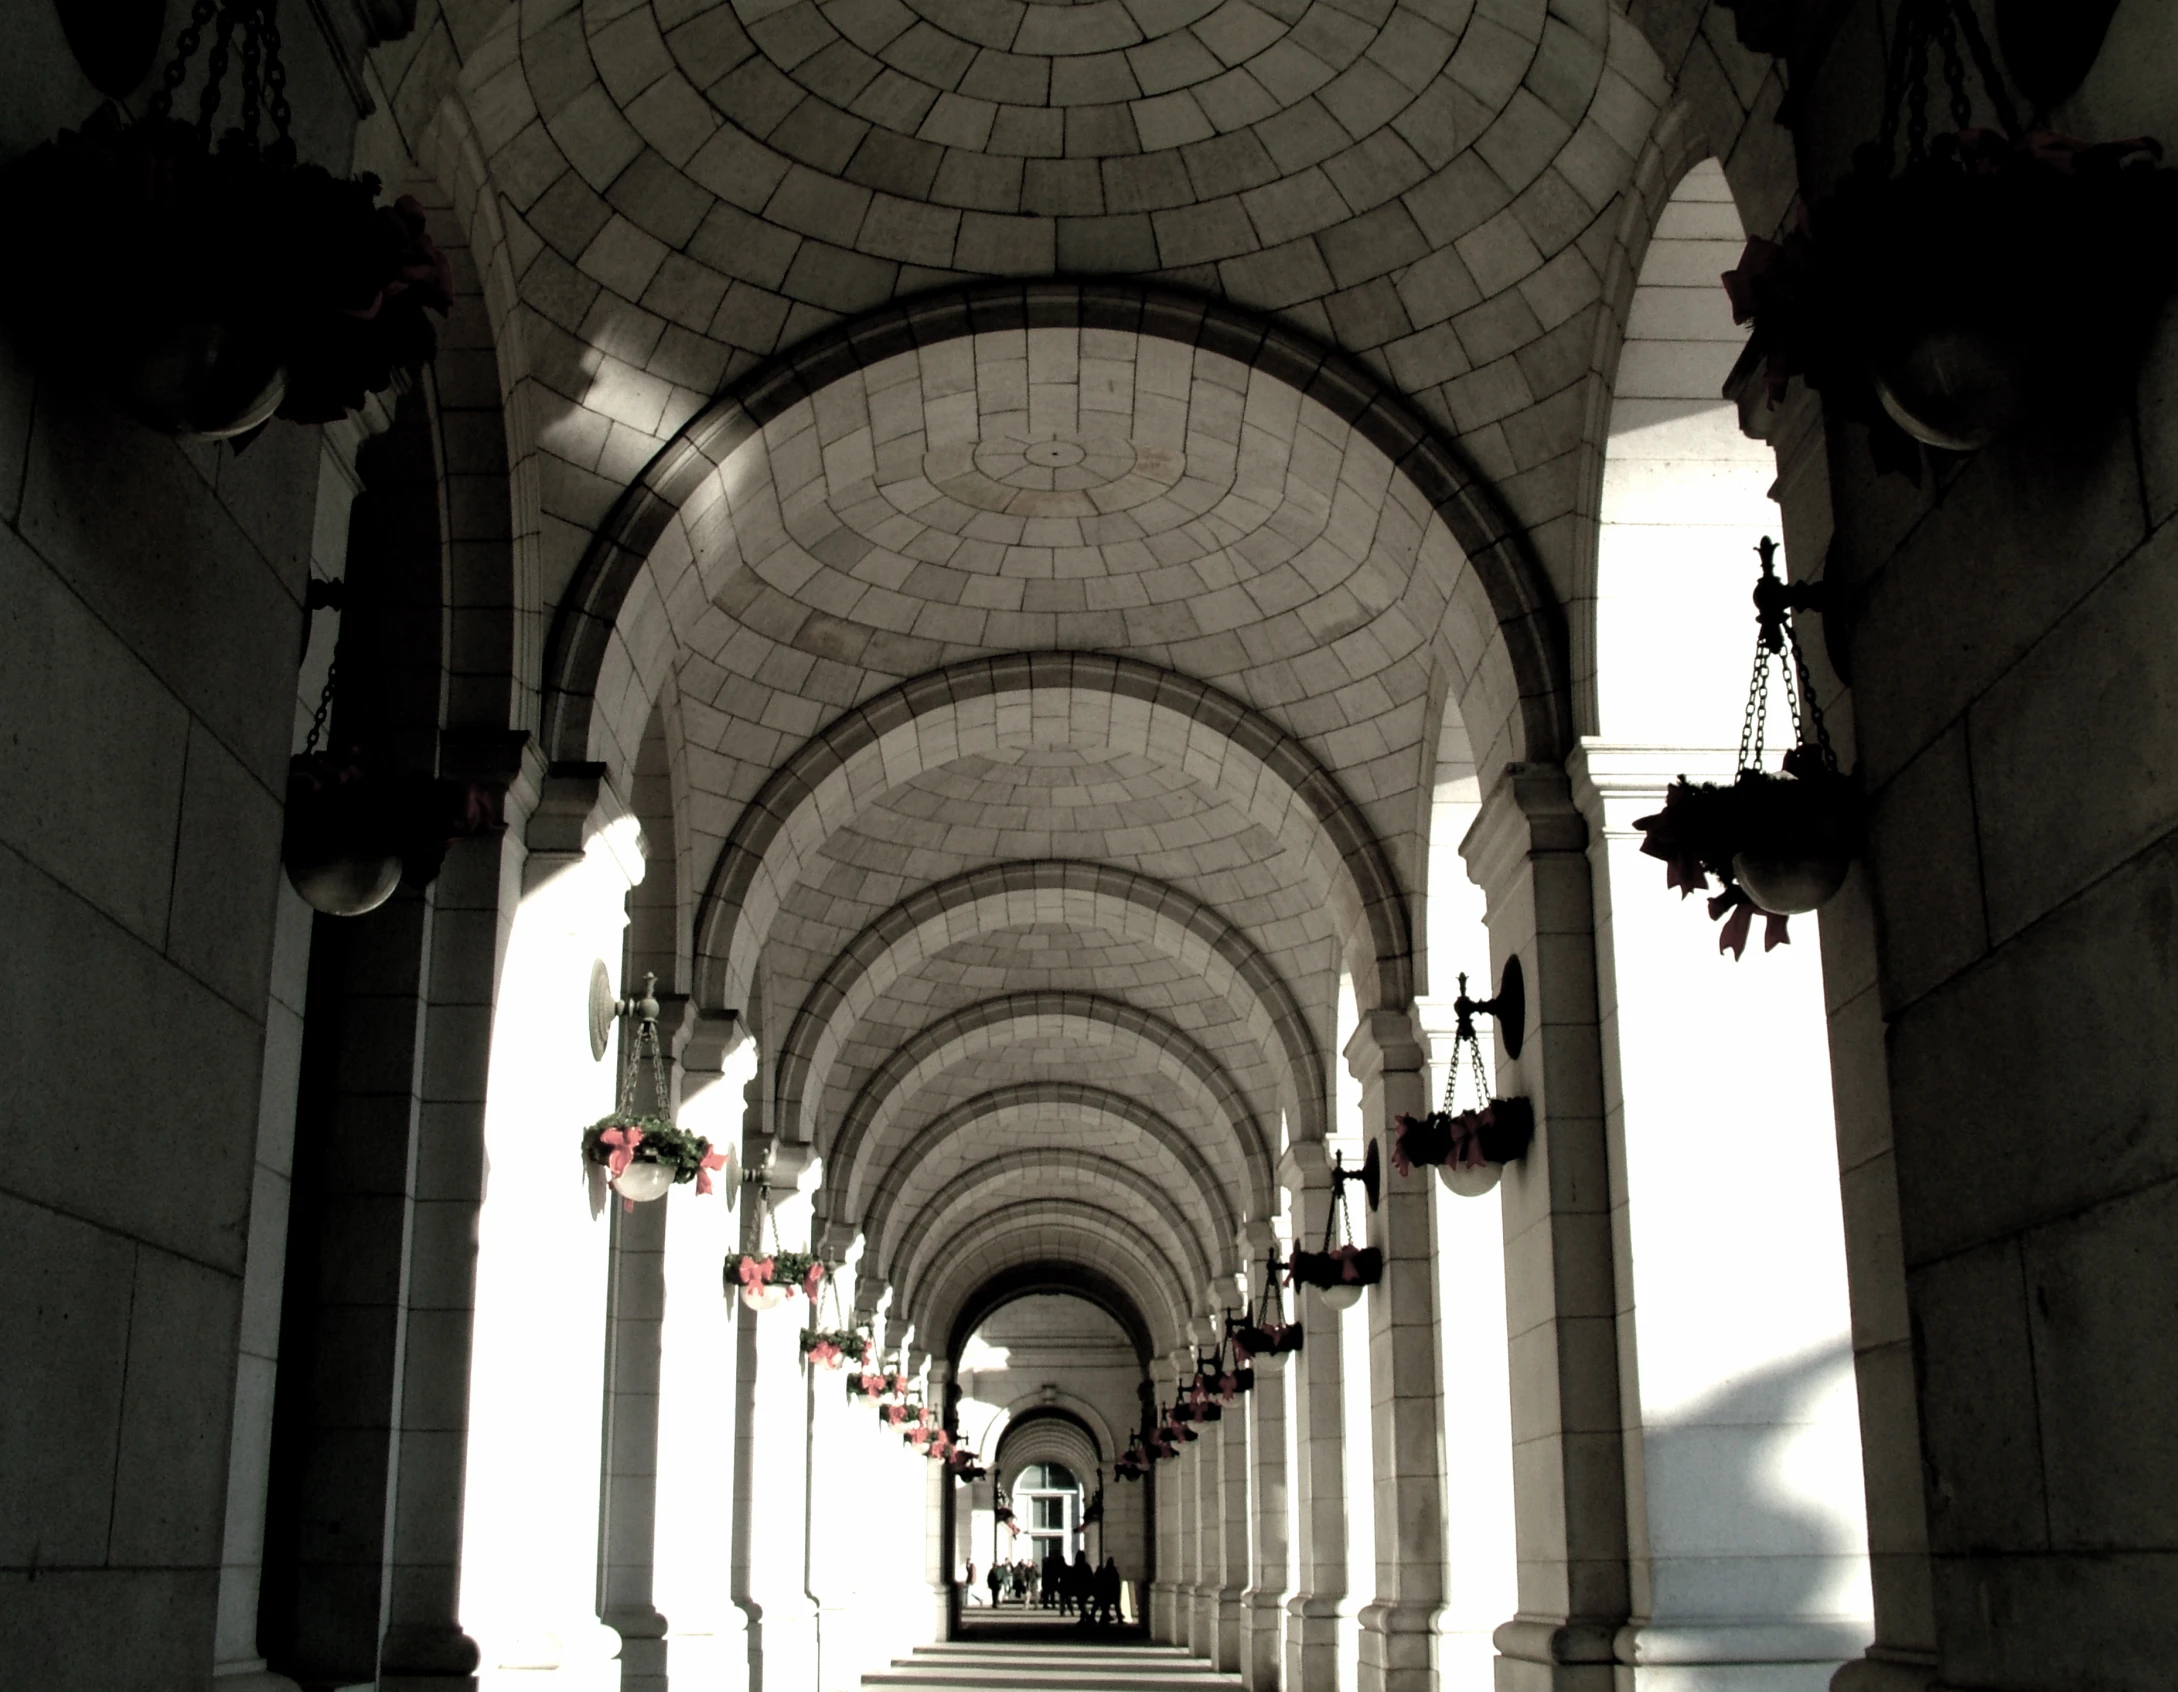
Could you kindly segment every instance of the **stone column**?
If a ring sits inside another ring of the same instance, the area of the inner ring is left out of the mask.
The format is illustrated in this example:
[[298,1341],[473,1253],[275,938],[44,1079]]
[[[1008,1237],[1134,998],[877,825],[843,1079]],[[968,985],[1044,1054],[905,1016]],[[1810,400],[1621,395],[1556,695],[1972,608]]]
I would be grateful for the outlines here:
[[1620,1187],[1615,1196],[1633,1617],[1617,1641],[1621,1690],[1700,1680],[1720,1689],[1820,1688],[1872,1639],[1859,1440],[1821,966],[1803,918],[1799,944],[1736,964],[1722,957],[1697,901],[1682,903],[1641,848],[1632,820],[1659,809],[1675,775],[1730,781],[1732,753],[1669,752],[1584,741],[1571,762],[1576,794],[1591,823],[1608,1126]]
[[[486,1183],[484,1144],[494,1025],[533,810],[543,801],[544,761],[524,734],[449,732],[442,744],[441,771],[450,776],[504,786],[505,834],[456,842],[449,848],[434,890],[434,912],[403,1348],[397,1484],[392,1495],[385,1629],[380,1648],[380,1692],[460,1692],[470,1686],[480,1653],[459,1619],[477,1280],[476,1236]],[[602,871],[609,889],[640,873],[640,859],[622,855]]]
[[[722,1290],[722,1262],[738,1248],[745,1193],[721,1184],[714,1196],[676,1197],[665,1243],[658,1435],[667,1478],[655,1497],[654,1603],[668,1617],[669,1674],[683,1692],[745,1692],[747,1671],[746,1615],[733,1601],[734,1504],[733,1411],[737,1398],[736,1297]],[[754,1045],[733,1049],[739,1032],[732,1019],[698,1017],[675,1070],[680,1086],[679,1123],[721,1148],[739,1147],[755,1074]]]
[[666,1620],[654,1603],[653,1567],[656,1521],[659,1398],[666,1231],[675,1197],[669,1196],[614,1215],[607,1316],[606,1403],[601,1509],[601,1619],[622,1638],[620,1692],[666,1692]]
[[[954,1583],[955,1551],[959,1530],[954,1511],[954,1490],[944,1463],[924,1460],[927,1537],[926,1576],[932,1592],[934,1639],[949,1639],[956,1623],[961,1597]],[[925,1389],[925,1402],[942,1409],[950,1403],[951,1365],[942,1359],[930,1362]]]
[[[1441,1692],[1491,1692],[1497,1675],[1493,1631],[1518,1605],[1506,1319],[1504,1230],[1499,1190],[1468,1197],[1449,1194],[1429,1169],[1407,1178],[1435,1193],[1441,1348],[1445,1378],[1445,1434],[1446,1584],[1437,1637]],[[1452,999],[1417,999],[1417,1012],[1431,1049],[1433,1098],[1442,1098],[1457,1025]],[[1492,1033],[1485,1017],[1480,1033],[1487,1063]]]
[[1154,1462],[1147,1483],[1155,1489],[1156,1565],[1147,1595],[1151,1636],[1157,1643],[1172,1644],[1184,1642],[1184,1631],[1178,1626],[1178,1596],[1182,1556],[1181,1513],[1183,1457]]
[[[1836,1692],[1923,1692],[1936,1678],[1938,1644],[1925,1450],[1908,1294],[1898,1152],[1893,1129],[1889,1039],[1878,946],[1877,876],[1862,865],[1818,916],[1849,1290],[1875,1638],[1861,1658],[1844,1665],[1832,1681]],[[1817,397],[1795,382],[1788,403],[1772,414],[1749,408],[1778,457],[1777,499],[1790,578],[1829,575],[1835,529],[1827,431]],[[1841,569],[1828,588],[1840,601],[1832,614],[1800,623],[1813,679],[1840,746],[1856,741],[1854,701],[1838,682],[1830,658],[1850,645],[1856,629],[1847,570]],[[1918,817],[1895,825],[1910,871],[1898,919],[1918,939],[1931,908],[1974,927],[1978,904],[1965,877],[1950,877],[1934,906],[1924,899],[1917,866],[1945,861],[1928,853],[1929,823]],[[1949,790],[1947,820],[1972,809],[1963,757],[1945,748],[1900,790],[1910,807]],[[1969,1387],[1971,1440],[1981,1439],[1980,1386]],[[1927,612],[1913,605],[1903,624],[1909,631],[1927,626]],[[1936,837],[1957,841],[1948,820]],[[2002,1298],[2021,1296],[2006,1278]],[[1956,1111],[1939,1106],[1944,1120],[1957,1121]],[[1953,844],[1953,863],[1969,852]],[[1971,944],[1950,955],[1969,957]]]
[[[1288,1364],[1296,1455],[1292,1481],[1299,1538],[1294,1548],[1294,1590],[1288,1602],[1285,1636],[1285,1684],[1289,1692],[1339,1692],[1341,1661],[1357,1650],[1347,1598],[1343,1375],[1336,1315],[1317,1305],[1305,1310],[1298,1289],[1288,1289],[1289,1319],[1303,1322],[1303,1348]],[[1279,1179],[1291,1195],[1296,1238],[1320,1241],[1330,1211],[1329,1160],[1320,1142],[1296,1142],[1288,1147],[1280,1164]]]
[[[798,1295],[774,1311],[757,1312],[736,1300],[740,1327],[735,1554],[736,1594],[749,1618],[749,1684],[763,1692],[806,1692],[817,1683],[819,1665],[816,1606],[807,1590],[810,1388],[798,1341],[809,1311]],[[782,1244],[799,1248],[810,1236],[813,1194],[822,1172],[812,1146],[763,1142],[752,1136],[750,1167],[766,1168]],[[764,1212],[753,1187],[743,1232],[744,1249],[756,1248]]]
[[[1361,1692],[1435,1692],[1437,1673],[1435,1638],[1442,1597],[1445,1548],[1442,1373],[1437,1324],[1434,1193],[1425,1184],[1391,1178],[1385,1182],[1381,1206],[1369,1216],[1369,1238],[1384,1254],[1383,1280],[1369,1291],[1372,1433],[1375,1489],[1376,1597],[1361,1616]],[[1351,1072],[1362,1085],[1365,1132],[1386,1156],[1393,1117],[1425,1113],[1429,1110],[1427,1060],[1408,1012],[1367,1011],[1345,1049]]]
[[[593,1059],[588,1028],[588,986],[594,962],[622,956],[628,891],[643,876],[643,837],[595,765],[550,774],[529,825],[522,900],[514,917],[492,1036],[489,1091],[483,1119],[488,1188],[475,1224],[476,1293],[460,1568],[461,1612],[483,1647],[483,1668],[551,1668],[599,1679],[619,1652],[619,1637],[598,1620],[599,1455],[602,1449],[610,1223],[585,1197],[575,1150],[580,1130],[615,1106],[618,1078],[612,1061]],[[465,1217],[446,1249],[458,1251],[469,1241]]]
[[1282,1355],[1255,1359],[1256,1385],[1243,1404],[1254,1505],[1250,1584],[1243,1595],[1242,1643],[1238,1670],[1251,1692],[1276,1692],[1283,1667],[1282,1613],[1288,1570],[1287,1356]]
[[[1218,1422],[1192,1424],[1200,1437],[1189,1449],[1195,1454],[1194,1523],[1196,1546],[1191,1598],[1190,1648],[1197,1655],[1213,1661],[1217,1658],[1219,1613],[1224,1561],[1224,1419]],[[1193,1333],[1199,1353],[1206,1344],[1205,1323],[1198,1317]],[[1191,1355],[1187,1371],[1191,1378],[1194,1365]]]
[[1245,1396],[1226,1408],[1220,1424],[1220,1464],[1222,1488],[1222,1579],[1217,1595],[1215,1660],[1222,1673],[1241,1673],[1246,1654],[1251,1563],[1250,1511],[1255,1491],[1251,1474],[1248,1400]]
[[1624,1459],[1621,1443],[1617,1309],[1587,835],[1562,770],[1514,763],[1490,790],[1461,851],[1487,898],[1494,979],[1512,954],[1523,958],[1529,1008],[1522,1057],[1499,1065],[1499,1089],[1531,1098],[1536,1118],[1535,1145],[1501,1180],[1511,1360],[1515,1495],[1519,1550],[1519,1612],[1496,1631],[1499,1692],[1608,1692],[1614,1681],[1614,1641],[1629,1612]]

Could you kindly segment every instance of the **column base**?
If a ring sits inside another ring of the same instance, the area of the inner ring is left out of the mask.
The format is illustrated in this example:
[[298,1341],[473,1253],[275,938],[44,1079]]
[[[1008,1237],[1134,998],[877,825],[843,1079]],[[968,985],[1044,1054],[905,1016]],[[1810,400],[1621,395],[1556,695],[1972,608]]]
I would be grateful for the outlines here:
[[300,1692],[299,1684],[285,1676],[271,1672],[260,1659],[253,1662],[215,1666],[213,1673],[213,1692]]
[[1498,1653],[1495,1680],[1496,1692],[1613,1692],[1617,1670],[1614,1643],[1618,1626],[1517,1618],[1498,1627],[1492,1637]]
[[[378,1685],[385,1692],[474,1692],[481,1654],[478,1643],[452,1623],[436,1626],[397,1626],[389,1630],[381,1643]],[[215,1692],[230,1692],[226,1683],[221,1682]]]
[[1436,1640],[1441,1609],[1436,1603],[1423,1604],[1374,1602],[1361,1609],[1359,1617],[1359,1686],[1362,1692],[1437,1692]]
[[1269,1592],[1251,1592],[1245,1595],[1242,1616],[1243,1633],[1239,1671],[1249,1692],[1275,1692],[1280,1685],[1283,1663],[1282,1608],[1278,1594]]
[[1888,1650],[1880,1646],[1872,1646],[1865,1655],[1847,1661],[1838,1668],[1829,1683],[1830,1692],[1929,1692],[1937,1683],[1937,1668],[1932,1654]]
[[1341,1599],[1299,1594],[1288,1602],[1285,1636],[1285,1692],[1339,1692],[1342,1658],[1352,1638],[1353,1618]]
[[1236,1674],[1242,1671],[1247,1651],[1245,1597],[1243,1590],[1227,1588],[1217,1592],[1215,1602],[1215,1631],[1213,1657],[1219,1672]]

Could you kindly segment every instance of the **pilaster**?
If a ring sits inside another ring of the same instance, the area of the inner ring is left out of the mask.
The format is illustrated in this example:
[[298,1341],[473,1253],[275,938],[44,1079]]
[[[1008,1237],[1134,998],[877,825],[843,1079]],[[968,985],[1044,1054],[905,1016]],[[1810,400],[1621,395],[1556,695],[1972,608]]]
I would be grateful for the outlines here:
[[[1360,1685],[1364,1692],[1436,1692],[1436,1619],[1443,1600],[1444,1526],[1443,1385],[1437,1330],[1434,1194],[1426,1184],[1387,1179],[1379,1208],[1367,1214],[1370,1242],[1384,1252],[1383,1279],[1368,1292],[1375,1501],[1375,1599],[1361,1611]],[[1345,1051],[1352,1074],[1361,1083],[1364,1133],[1385,1156],[1391,1122],[1399,1114],[1425,1114],[1430,1107],[1426,1056],[1408,1012],[1381,1010],[1365,1012]]]
[[1515,763],[1494,784],[1461,848],[1472,876],[1486,890],[1493,974],[1515,953],[1523,958],[1530,1007],[1521,1058],[1499,1062],[1499,1091],[1529,1096],[1538,1122],[1534,1146],[1499,1184],[1504,1217],[1516,1515],[1520,1550],[1518,1614],[1495,1631],[1500,1692],[1606,1692],[1613,1680],[1614,1641],[1630,1610],[1612,1218],[1586,825],[1573,802],[1565,773],[1555,767]]
[[[1303,1348],[1289,1364],[1289,1400],[1295,1424],[1295,1515],[1299,1526],[1293,1594],[1286,1604],[1284,1679],[1289,1692],[1340,1692],[1342,1661],[1356,1648],[1348,1598],[1344,1453],[1343,1371],[1335,1316],[1318,1304],[1305,1312],[1296,1288],[1290,1315],[1304,1324]],[[1280,1159],[1279,1180],[1291,1195],[1296,1237],[1309,1242],[1320,1238],[1330,1210],[1329,1158],[1320,1142],[1295,1141]]]

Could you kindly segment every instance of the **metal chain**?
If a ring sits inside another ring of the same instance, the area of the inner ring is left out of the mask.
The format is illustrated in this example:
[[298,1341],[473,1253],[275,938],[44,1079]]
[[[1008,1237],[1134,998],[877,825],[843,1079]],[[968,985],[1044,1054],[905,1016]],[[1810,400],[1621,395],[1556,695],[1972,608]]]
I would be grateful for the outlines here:
[[243,10],[241,54],[242,63],[240,120],[235,132],[243,137],[251,148],[256,147],[259,122],[259,69],[261,46],[258,11],[253,4]]
[[160,86],[150,97],[148,105],[150,115],[156,119],[170,116],[173,97],[186,77],[188,63],[200,44],[202,29],[215,15],[215,0],[195,0],[190,19],[178,34],[175,56],[165,68]]
[[236,17],[231,7],[224,5],[219,9],[213,43],[207,58],[205,83],[200,93],[197,129],[204,144],[210,145],[213,123],[220,100],[220,84],[226,73]]
[[1461,1048],[1465,1048],[1470,1058],[1470,1070],[1475,1081],[1478,1111],[1489,1103],[1491,1093],[1480,1049],[1479,1037],[1470,1025],[1456,1033],[1453,1052],[1448,1063],[1446,1084],[1441,1110],[1446,1115],[1456,1114],[1455,1108],[1460,1069]]
[[1908,128],[1908,163],[1917,163],[1925,159],[1928,124],[1927,107],[1928,24],[1923,5],[1913,4],[1900,21],[1909,31],[1908,65],[1905,91],[1909,109]]
[[327,677],[307,735],[303,755],[307,757],[315,752],[325,728],[330,708],[334,698],[337,676],[337,648],[335,656],[328,666]]
[[2016,140],[2022,132],[2017,111],[2005,89],[2004,82],[1972,6],[1968,3],[1957,7],[1958,22],[1999,122],[2006,134]]
[[267,105],[274,127],[277,148],[283,155],[293,152],[290,137],[291,110],[285,95],[286,77],[281,54],[281,40],[276,17],[277,0],[263,0],[262,27],[264,62],[264,84]]
[[1936,32],[1941,55],[1943,76],[1949,91],[1949,105],[1955,128],[1962,131],[1972,126],[1972,101],[1966,89],[1965,66],[1960,50],[1952,6],[1945,0],[1938,14]]
[[1769,653],[1765,639],[1758,633],[1754,662],[1739,751],[1737,767],[1741,770],[1759,768],[1765,744]]
[[[1795,724],[1800,745],[1808,743],[1805,728],[1812,725],[1814,738],[1824,769],[1834,773],[1838,768],[1838,763],[1796,630],[1788,621],[1787,631],[1794,666],[1798,672],[1799,690],[1794,702]],[[1802,722],[1800,703],[1804,698],[1806,717]]]

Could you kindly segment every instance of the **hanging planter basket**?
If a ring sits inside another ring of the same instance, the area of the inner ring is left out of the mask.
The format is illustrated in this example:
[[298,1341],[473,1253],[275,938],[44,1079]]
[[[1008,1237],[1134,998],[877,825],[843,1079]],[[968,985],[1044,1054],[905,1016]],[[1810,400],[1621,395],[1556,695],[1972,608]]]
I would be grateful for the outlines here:
[[281,860],[291,886],[314,909],[333,916],[360,916],[386,902],[405,877],[421,886],[436,878],[449,845],[497,826],[497,796],[471,783],[413,775],[394,775],[371,769],[358,758],[317,751],[314,746],[290,760]]
[[1274,1248],[1266,1256],[1253,1310],[1241,1321],[1228,1315],[1225,1326],[1236,1366],[1247,1368],[1251,1389],[1253,1380],[1252,1360],[1258,1356],[1283,1355],[1301,1350],[1304,1332],[1299,1322],[1287,1323],[1280,1283],[1282,1265]]
[[[642,998],[619,1003],[616,1009],[635,1018],[637,1027],[621,1077],[619,1109],[583,1130],[581,1148],[585,1169],[593,1178],[593,1214],[602,1207],[599,1178],[621,1196],[624,1210],[661,1198],[673,1185],[695,1182],[701,1195],[713,1192],[712,1172],[727,1167],[728,1155],[714,1150],[706,1138],[686,1132],[672,1123],[657,1024],[660,1007],[655,995],[656,975],[648,975]],[[648,1114],[637,1110],[635,1097],[639,1072],[646,1059],[650,1069],[654,1107]]]
[[[1755,915],[1765,918],[1765,952],[1789,941],[1787,918],[1815,910],[1842,888],[1862,841],[1861,811],[1855,784],[1839,770],[1790,611],[1800,594],[1775,576],[1776,542],[1765,536],[1756,547],[1763,573],[1755,591],[1759,633],[1736,775],[1729,785],[1676,781],[1667,789],[1664,808],[1634,823],[1644,836],[1642,851],[1667,864],[1667,884],[1685,896],[1707,891],[1714,876],[1720,889],[1707,901],[1708,915],[1722,924],[1718,949],[1742,957]],[[1776,773],[1762,768],[1772,660],[1777,661],[1795,742]]]
[[781,1251],[766,1254],[746,1253],[727,1259],[726,1274],[728,1292],[738,1289],[746,1306],[759,1311],[775,1309],[798,1293],[814,1301],[828,1271],[822,1261],[810,1254]]
[[[1442,1108],[1419,1118],[1403,1114],[1395,1118],[1391,1162],[1402,1177],[1419,1167],[1434,1167],[1448,1189],[1461,1196],[1480,1196],[1497,1186],[1504,1165],[1524,1157],[1534,1136],[1533,1108],[1526,1098],[1498,1098],[1491,1095],[1474,1019],[1478,1011],[1491,1008],[1472,999],[1467,992],[1467,976],[1462,972],[1454,1005],[1457,1021]],[[1477,1105],[1463,1111],[1457,1106],[1462,1073],[1470,1074]]]
[[[1379,1192],[1379,1165],[1375,1142],[1371,1140],[1362,1168],[1346,1171],[1342,1155],[1334,1158],[1332,1173],[1332,1201],[1327,1214],[1323,1248],[1313,1252],[1296,1247],[1285,1264],[1289,1284],[1316,1288],[1326,1305],[1339,1311],[1358,1304],[1366,1287],[1382,1282],[1383,1256],[1380,1248],[1355,1246],[1345,1191],[1350,1181],[1362,1183],[1371,1209],[1376,1208]],[[1345,1244],[1336,1243],[1343,1234]]]
[[1245,1361],[1258,1356],[1282,1355],[1301,1351],[1304,1336],[1302,1324],[1277,1322],[1264,1324],[1252,1321],[1234,1328],[1231,1333],[1236,1358]]
[[[2063,423],[2125,397],[2155,315],[2178,275],[2178,173],[2157,168],[2161,145],[2145,137],[2096,144],[2020,125],[1968,0],[1904,0],[1895,27],[1882,137],[1861,150],[1852,173],[1827,197],[1804,208],[1797,228],[1780,241],[1750,240],[1738,268],[1724,276],[1736,319],[1754,330],[1728,392],[1757,380],[1773,405],[1799,375],[1841,415],[1867,425],[1877,467],[1919,478],[1919,444],[1970,453],[2032,417]],[[1930,42],[1939,45],[1956,133],[1927,136],[1927,79]],[[1974,128],[1962,40],[2002,128]],[[1893,171],[1902,108],[1909,107],[1907,163]]]
[[1315,1252],[1295,1248],[1287,1263],[1289,1284],[1314,1288],[1329,1293],[1341,1293],[1354,1288],[1357,1297],[1333,1302],[1335,1308],[1347,1308],[1358,1299],[1358,1290],[1382,1281],[1383,1257],[1380,1248],[1358,1248],[1350,1244]]
[[870,1344],[869,1336],[852,1329],[807,1329],[800,1336],[801,1353],[813,1368],[822,1368],[836,1372],[852,1364],[860,1365],[867,1359]]
[[914,1385],[906,1375],[896,1372],[873,1371],[866,1368],[849,1376],[846,1385],[847,1395],[877,1401],[905,1398]]
[[[450,310],[453,277],[413,198],[380,207],[376,178],[343,179],[296,159],[273,0],[224,0],[196,9],[143,119],[129,120],[112,103],[11,166],[0,179],[0,203],[12,228],[36,233],[37,262],[9,267],[5,300],[26,345],[43,349],[57,374],[100,384],[119,408],[156,430],[186,438],[246,440],[276,416],[310,424],[333,421],[435,354],[435,333],[425,313]],[[209,22],[215,33],[194,123],[173,118],[171,106]],[[239,93],[238,124],[215,133],[223,96]],[[233,49],[240,60],[239,89],[224,86]],[[271,119],[271,139],[260,139],[261,114]]]

